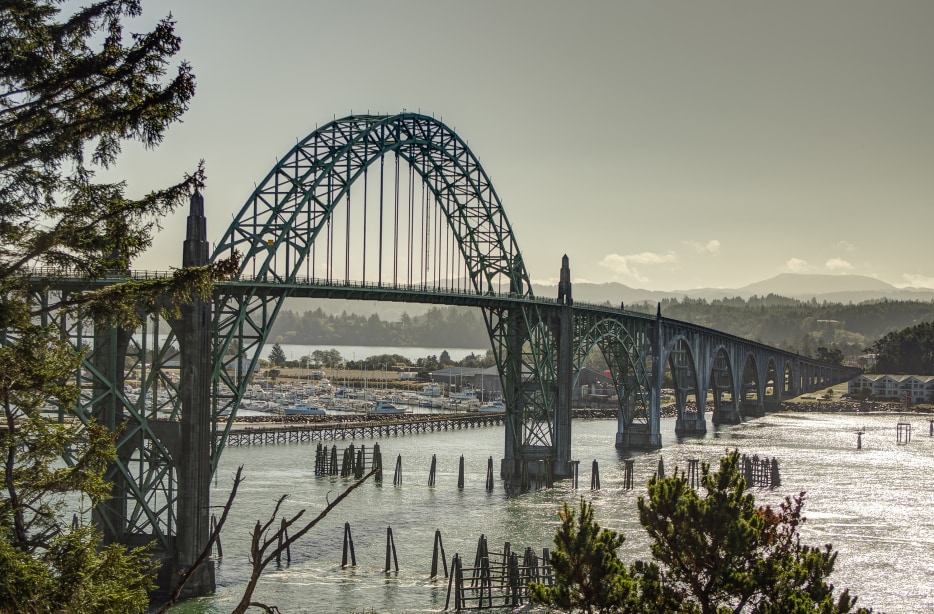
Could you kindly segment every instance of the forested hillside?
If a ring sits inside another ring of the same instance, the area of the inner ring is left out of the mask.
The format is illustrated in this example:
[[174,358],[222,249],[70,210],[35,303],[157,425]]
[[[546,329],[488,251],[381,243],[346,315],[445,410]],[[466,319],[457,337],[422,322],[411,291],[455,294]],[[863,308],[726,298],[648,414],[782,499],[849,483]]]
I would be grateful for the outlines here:
[[410,316],[405,312],[397,321],[382,320],[377,312],[368,316],[353,314],[327,315],[321,308],[301,313],[286,311],[280,313],[271,332],[270,339],[282,343],[320,345],[352,345],[418,347],[469,348],[488,348],[489,340],[480,311],[476,309],[449,307],[432,307],[424,315]]
[[910,327],[897,331],[890,332],[873,344],[870,349],[876,356],[876,373],[927,375],[934,375],[934,323],[929,322]]
[[[723,299],[711,301],[689,299],[661,301],[662,316],[687,321],[811,356],[815,355],[818,347],[838,347],[848,358],[858,356],[875,341],[890,332],[922,323],[934,321],[934,303],[917,301],[872,301],[855,304],[804,302],[773,295],[763,297]],[[648,313],[655,313],[657,305],[643,303],[626,307]]]

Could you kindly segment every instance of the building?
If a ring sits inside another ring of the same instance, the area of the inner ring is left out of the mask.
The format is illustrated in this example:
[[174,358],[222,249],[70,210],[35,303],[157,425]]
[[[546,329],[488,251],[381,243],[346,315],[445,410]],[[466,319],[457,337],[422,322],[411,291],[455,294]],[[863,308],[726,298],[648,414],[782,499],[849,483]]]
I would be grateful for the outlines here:
[[848,394],[857,397],[862,389],[867,388],[872,391],[872,397],[880,399],[889,399],[903,401],[907,396],[912,403],[934,402],[934,376],[875,374],[863,374],[849,381],[848,386]]
[[[497,368],[494,366],[483,369],[464,367],[452,367],[433,371],[430,378],[442,387],[446,393],[461,391],[465,388],[472,388],[477,391],[482,402],[502,397],[501,384]],[[584,367],[578,375],[575,388],[572,393],[572,401],[576,403],[585,402],[597,403],[604,402],[616,402],[616,395],[611,378],[604,374]]]

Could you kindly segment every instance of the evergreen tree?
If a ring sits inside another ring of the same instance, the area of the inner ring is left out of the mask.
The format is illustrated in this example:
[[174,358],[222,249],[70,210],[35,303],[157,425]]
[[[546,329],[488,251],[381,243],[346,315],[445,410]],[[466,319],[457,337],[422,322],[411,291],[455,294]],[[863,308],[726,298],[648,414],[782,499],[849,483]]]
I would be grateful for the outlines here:
[[269,354],[269,361],[271,365],[278,367],[283,367],[286,363],[287,359],[283,349],[279,343],[275,343]]
[[779,510],[756,506],[754,496],[745,491],[745,482],[739,470],[739,454],[735,451],[720,460],[719,470],[712,473],[706,463],[702,468],[702,488],[707,492],[704,497],[691,488],[683,475],[650,480],[647,497],[640,497],[638,503],[640,521],[652,539],[651,551],[661,570],[660,581],[662,590],[684,602],[680,611],[712,614],[723,611],[764,613],[813,612],[832,614],[854,611],[855,600],[844,590],[835,601],[833,585],[826,582],[837,559],[832,547],[814,548],[800,544],[798,529],[803,520],[804,495],[786,498]]
[[651,561],[636,561],[627,569],[616,553],[624,541],[620,534],[598,527],[590,505],[581,500],[579,516],[564,503],[551,560],[554,573],[554,586],[530,583],[531,600],[561,611],[640,613],[722,614],[726,612],[760,614],[837,614],[852,612],[868,614],[871,610],[855,608],[856,599],[844,591],[834,598],[834,586],[827,582],[837,557],[831,546],[811,547],[800,543],[799,527],[803,521],[804,494],[786,498],[777,511],[769,507],[756,506],[754,496],[745,491],[745,482],[739,470],[739,455],[735,451],[720,460],[719,471],[711,472],[707,464],[702,467],[704,497],[690,487],[683,474],[649,481],[648,496],[638,498],[639,518],[651,539]]
[[213,277],[230,272],[237,261],[180,271],[173,279],[117,284],[97,293],[71,296],[68,303],[35,306],[26,273],[41,266],[49,277],[76,274],[97,277],[128,269],[132,260],[148,247],[158,223],[204,181],[201,167],[175,185],[132,199],[124,195],[124,183],[95,183],[95,171],[115,164],[123,141],[135,140],[150,148],[159,144],[167,127],[179,119],[194,92],[194,78],[187,63],[179,63],[172,78],[165,79],[180,45],[172,20],[163,18],[152,31],[126,37],[122,21],[141,15],[140,0],[101,0],[62,17],[58,0],[21,0],[0,4],[0,328],[4,333],[0,356],[0,409],[4,428],[0,434],[5,479],[0,496],[0,611],[143,611],[147,606],[152,571],[147,550],[128,551],[121,545],[100,546],[100,533],[85,525],[73,530],[63,502],[80,497],[94,505],[109,495],[102,471],[114,458],[114,434],[90,421],[78,425],[53,422],[42,415],[41,408],[49,400],[66,409],[74,407],[80,395],[73,376],[83,357],[53,327],[41,325],[41,315],[54,309],[74,309],[99,325],[117,324],[133,329],[141,311],[162,307],[167,315],[195,296],[209,296]]
[[602,613],[632,611],[637,601],[635,583],[616,553],[626,538],[610,529],[601,529],[594,519],[592,506],[581,497],[578,516],[565,502],[559,514],[561,523],[555,535],[555,548],[550,558],[555,580],[554,587],[532,582],[529,587],[531,600],[535,603],[542,603],[567,611],[598,612]]

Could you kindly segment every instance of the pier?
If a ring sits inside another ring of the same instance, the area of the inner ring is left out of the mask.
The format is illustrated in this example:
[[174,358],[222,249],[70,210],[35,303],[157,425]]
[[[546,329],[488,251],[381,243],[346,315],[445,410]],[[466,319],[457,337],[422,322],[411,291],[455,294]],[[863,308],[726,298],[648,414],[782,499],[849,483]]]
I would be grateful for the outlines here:
[[[471,429],[504,425],[505,414],[475,414],[463,415],[449,414],[445,415],[413,415],[376,420],[285,424],[265,424],[253,423],[234,426],[227,437],[226,446],[247,446],[374,438]],[[223,434],[217,433],[218,442]]]

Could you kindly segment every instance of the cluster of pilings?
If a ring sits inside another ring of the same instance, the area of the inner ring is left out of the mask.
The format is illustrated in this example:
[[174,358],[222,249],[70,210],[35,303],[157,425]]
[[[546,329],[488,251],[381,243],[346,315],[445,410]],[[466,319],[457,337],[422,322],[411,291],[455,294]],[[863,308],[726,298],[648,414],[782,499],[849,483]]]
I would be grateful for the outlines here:
[[459,611],[498,608],[515,608],[528,602],[529,596],[529,584],[533,582],[553,586],[554,581],[548,548],[544,548],[540,559],[532,548],[527,547],[522,555],[512,550],[509,542],[505,543],[503,551],[498,553],[489,551],[486,536],[480,535],[472,567],[467,567],[459,553],[453,556],[445,606],[445,610]]
[[[336,445],[329,447],[319,443],[316,450],[314,470],[316,476],[336,476],[359,479],[369,470],[375,470],[375,481],[380,484],[383,480],[383,466],[379,442],[370,447],[352,443],[341,451]],[[773,488],[781,485],[778,459],[745,455],[741,457],[740,468],[748,488],[762,487]],[[530,476],[525,472],[523,480],[524,491],[554,487],[548,461],[541,461],[537,471]],[[692,489],[700,487],[700,459],[688,459],[686,469],[683,473]],[[631,490],[635,487],[634,472],[635,459],[627,458],[624,462],[623,489]],[[567,462],[571,489],[579,489],[580,460],[572,460]],[[591,466],[590,491],[601,490],[599,462],[594,459]],[[495,485],[493,457],[488,457],[485,481],[485,490],[492,491]],[[428,474],[427,485],[434,488],[437,484],[437,456],[433,454]],[[400,453],[396,460],[393,478],[393,486],[402,486],[402,457]],[[458,465],[457,489],[465,488],[465,458],[461,454]],[[660,456],[655,476],[660,479],[665,477],[664,459]]]
[[[429,579],[437,578],[441,572],[448,582],[445,610],[464,611],[508,607],[516,607],[528,602],[529,583],[533,582],[553,586],[554,582],[549,550],[544,548],[540,557],[528,546],[521,555],[512,550],[510,542],[505,542],[503,552],[490,552],[485,535],[480,536],[472,567],[468,567],[460,555],[456,552],[448,565],[440,530],[436,530],[435,534]],[[341,568],[356,567],[357,561],[350,524],[345,522],[344,529]],[[399,567],[392,527],[387,527],[384,573],[399,572]]]
[[748,488],[757,487],[772,488],[780,486],[781,484],[778,462],[776,458],[759,458],[757,454],[750,457],[744,454],[741,458],[741,469]]
[[[368,449],[365,445],[356,445],[352,443],[340,452],[335,444],[329,448],[319,443],[316,449],[314,471],[316,476],[336,476],[359,479],[367,472],[367,467],[376,471],[374,480],[380,484],[383,480],[383,468],[381,451],[378,442]],[[493,491],[495,484],[493,459],[491,455],[488,459],[485,481],[486,491]],[[436,487],[437,465],[437,455],[432,455],[428,478],[428,487]],[[397,456],[393,477],[393,486],[402,485],[402,454]],[[465,488],[465,457],[460,455],[458,471],[457,488],[461,489]]]
[[363,445],[356,446],[352,443],[342,451],[340,464],[338,461],[338,450],[336,445],[331,447],[330,452],[327,447],[319,443],[317,447],[314,468],[316,476],[339,476],[343,478],[352,477],[356,479],[362,478],[366,471],[367,463],[376,473],[375,477],[377,482],[382,482],[382,460],[378,442],[371,449]]

